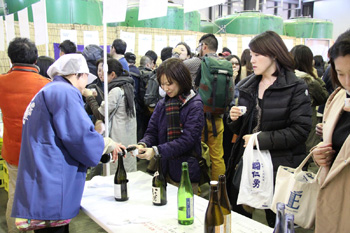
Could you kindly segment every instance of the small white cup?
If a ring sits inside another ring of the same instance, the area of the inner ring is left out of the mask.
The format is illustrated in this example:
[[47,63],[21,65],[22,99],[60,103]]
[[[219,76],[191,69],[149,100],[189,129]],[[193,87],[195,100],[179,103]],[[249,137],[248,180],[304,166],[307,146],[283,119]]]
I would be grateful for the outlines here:
[[240,110],[243,116],[246,112],[247,110],[247,107],[245,106],[238,106],[238,107]]
[[97,93],[96,88],[90,88],[90,89],[92,92],[93,96],[97,96]]

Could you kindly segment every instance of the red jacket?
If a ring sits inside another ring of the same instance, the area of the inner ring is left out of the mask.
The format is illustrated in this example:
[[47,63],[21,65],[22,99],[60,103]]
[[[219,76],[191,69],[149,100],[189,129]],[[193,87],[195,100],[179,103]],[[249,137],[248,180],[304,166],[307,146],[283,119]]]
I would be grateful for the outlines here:
[[38,91],[50,81],[39,74],[39,70],[36,66],[27,64],[14,64],[8,73],[0,76],[0,106],[3,116],[4,129],[2,153],[1,154],[4,159],[10,164],[18,166],[21,142],[22,126],[22,121],[23,115],[27,107],[31,100]]

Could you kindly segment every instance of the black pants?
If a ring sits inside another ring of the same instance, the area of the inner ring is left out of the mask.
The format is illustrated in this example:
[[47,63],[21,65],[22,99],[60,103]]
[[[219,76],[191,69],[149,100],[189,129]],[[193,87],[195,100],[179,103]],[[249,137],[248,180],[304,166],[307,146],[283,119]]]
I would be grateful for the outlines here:
[[66,225],[58,227],[43,228],[43,229],[36,230],[33,232],[38,233],[69,233],[69,224]]

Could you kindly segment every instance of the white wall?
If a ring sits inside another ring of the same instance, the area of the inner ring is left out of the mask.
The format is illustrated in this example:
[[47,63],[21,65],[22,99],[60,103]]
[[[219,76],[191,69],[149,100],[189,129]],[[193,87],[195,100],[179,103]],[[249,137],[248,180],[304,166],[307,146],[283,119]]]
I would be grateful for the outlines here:
[[350,8],[350,1],[348,0],[326,0],[322,1],[318,1],[314,3],[314,18],[321,19],[328,19],[332,21],[333,23],[333,40],[336,40],[339,35],[345,31],[350,28],[350,22],[349,18]]

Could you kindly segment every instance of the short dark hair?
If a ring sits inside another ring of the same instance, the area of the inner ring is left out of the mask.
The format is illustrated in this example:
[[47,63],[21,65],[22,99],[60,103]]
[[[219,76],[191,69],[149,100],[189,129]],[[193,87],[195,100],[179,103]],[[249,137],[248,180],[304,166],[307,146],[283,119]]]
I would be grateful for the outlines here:
[[189,55],[191,59],[192,55],[191,50],[189,45],[187,43],[183,42],[179,42],[176,46],[177,48],[178,45],[182,45],[185,46],[185,47],[187,51],[187,55]]
[[228,53],[232,54],[231,50],[229,48],[225,47],[223,47],[222,52],[222,53],[226,52],[230,52]]
[[292,48],[291,53],[294,59],[295,65],[294,69],[305,72],[315,78],[317,78],[316,74],[314,73],[313,62],[313,54],[310,48],[304,45],[297,45]]
[[127,45],[125,41],[121,39],[116,39],[113,41],[112,48],[113,46],[117,54],[123,54],[124,56],[127,46]]
[[149,57],[150,57],[154,65],[155,64],[156,64],[158,56],[157,55],[153,50],[149,50],[144,54]]
[[128,52],[124,54],[124,56],[127,62],[131,64],[135,64],[136,62],[136,55],[134,53]]
[[325,65],[323,57],[320,55],[315,55],[313,58],[313,59],[315,62],[314,66],[317,67],[321,67],[323,69],[324,67],[324,63]]
[[65,54],[75,53],[77,52],[77,48],[75,44],[71,41],[70,40],[66,40],[64,41],[59,45],[59,49]]
[[115,73],[118,77],[122,75],[124,72],[124,70],[122,64],[116,59],[112,58],[108,58],[107,61],[108,68],[108,72],[106,73],[111,74],[112,72],[116,72]]
[[266,31],[256,36],[251,40],[249,44],[250,50],[254,52],[264,56],[268,56],[276,60],[276,71],[271,75],[276,76],[280,75],[282,68],[290,71],[294,71],[294,61],[285,44],[280,36],[276,32],[272,31]]
[[38,52],[37,48],[33,42],[26,38],[22,38],[18,37],[13,39],[10,43],[8,47],[8,55],[11,61],[11,63],[16,63],[33,64],[35,63],[38,57]]
[[37,58],[37,62],[36,64],[39,68],[40,69],[39,74],[47,78],[51,79],[47,73],[48,68],[55,62],[55,59],[52,58],[47,56],[40,56]]
[[218,48],[218,41],[214,34],[211,34],[209,33],[204,35],[200,38],[199,43],[205,43],[208,47],[211,50],[216,52]]
[[192,87],[192,82],[191,75],[188,69],[184,64],[183,61],[177,58],[169,58],[160,65],[157,70],[157,79],[159,84],[161,85],[161,78],[164,74],[171,85],[174,81],[178,83],[180,89],[178,95],[185,94],[189,94]]
[[[95,64],[96,66],[97,69],[98,67],[98,66],[101,62],[103,65],[104,59],[104,57],[101,57],[101,58],[97,60]],[[107,59],[112,58],[112,57],[108,52],[107,55]]]
[[172,57],[172,52],[173,48],[171,47],[166,47],[162,49],[161,52],[161,59],[163,62],[167,59]]
[[152,64],[152,59],[148,56],[144,55],[146,56],[142,56],[140,60],[140,66],[145,67],[146,67],[147,64]]

